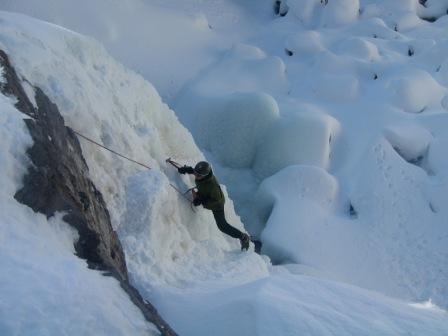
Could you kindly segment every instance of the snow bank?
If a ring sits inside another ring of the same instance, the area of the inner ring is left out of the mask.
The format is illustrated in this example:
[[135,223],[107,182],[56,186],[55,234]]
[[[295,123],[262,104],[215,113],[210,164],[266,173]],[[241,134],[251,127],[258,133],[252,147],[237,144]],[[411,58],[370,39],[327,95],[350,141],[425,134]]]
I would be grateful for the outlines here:
[[[436,336],[446,333],[448,327],[446,321],[447,313],[437,308],[422,304],[413,306],[378,294],[347,285],[306,276],[294,275],[279,269],[278,274],[255,282],[221,291],[198,293],[192,298],[184,293],[178,292],[166,294],[160,309],[171,313],[171,324],[183,335],[257,335],[264,336],[297,335],[395,335],[408,334]],[[189,314],[185,315],[185,309],[189,309]]]
[[0,277],[0,291],[2,299],[0,301],[0,335],[23,334],[58,334],[65,332],[71,334],[124,335],[159,335],[157,329],[145,321],[143,316],[114,278],[104,276],[99,272],[88,269],[86,263],[75,255],[73,244],[77,234],[62,220],[62,213],[48,220],[45,216],[35,213],[29,208],[16,202],[13,196],[22,183],[22,178],[29,164],[25,151],[31,144],[31,139],[22,118],[25,116],[13,107],[14,99],[0,95],[0,141],[2,145],[0,156],[0,182],[2,186],[0,194],[0,262],[2,266]]

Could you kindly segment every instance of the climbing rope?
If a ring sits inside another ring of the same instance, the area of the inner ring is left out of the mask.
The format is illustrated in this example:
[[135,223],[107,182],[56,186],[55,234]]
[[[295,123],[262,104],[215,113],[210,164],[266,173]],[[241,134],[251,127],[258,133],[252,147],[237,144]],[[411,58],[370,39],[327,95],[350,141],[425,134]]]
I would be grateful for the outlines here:
[[134,163],[135,163],[148,169],[151,170],[152,168],[144,164],[134,160],[115,151],[102,145],[99,143],[91,139],[76,131],[72,129],[71,129],[74,133],[88,141],[98,146],[111,152],[116,155]]
[[[71,128],[70,128],[75,134],[89,142],[94,144],[124,159],[139,165],[149,170],[153,169],[149,166],[137,161],[130,158],[107,147],[90,138]],[[188,198],[186,194],[194,188],[189,189],[184,193],[177,188],[176,186],[171,183],[168,184],[184,198],[190,202],[190,204],[191,208],[194,212],[195,210],[192,205],[192,201]]]

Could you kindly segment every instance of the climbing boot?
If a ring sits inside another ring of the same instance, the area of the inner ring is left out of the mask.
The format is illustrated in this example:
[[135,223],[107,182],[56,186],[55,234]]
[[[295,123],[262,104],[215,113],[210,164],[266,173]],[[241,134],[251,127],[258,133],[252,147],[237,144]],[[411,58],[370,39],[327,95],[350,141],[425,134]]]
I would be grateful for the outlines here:
[[249,235],[245,233],[243,233],[240,239],[241,247],[242,252],[244,250],[246,250],[247,251],[249,247],[250,239]]

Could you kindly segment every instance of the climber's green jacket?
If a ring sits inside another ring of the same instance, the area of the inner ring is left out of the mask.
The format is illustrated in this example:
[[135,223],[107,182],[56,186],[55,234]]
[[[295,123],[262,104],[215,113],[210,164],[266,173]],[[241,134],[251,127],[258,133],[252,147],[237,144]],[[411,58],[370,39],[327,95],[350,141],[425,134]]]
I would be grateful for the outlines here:
[[201,179],[194,179],[198,190],[198,196],[204,208],[214,211],[218,211],[224,209],[225,198],[220,186],[216,178],[211,171],[207,176]]

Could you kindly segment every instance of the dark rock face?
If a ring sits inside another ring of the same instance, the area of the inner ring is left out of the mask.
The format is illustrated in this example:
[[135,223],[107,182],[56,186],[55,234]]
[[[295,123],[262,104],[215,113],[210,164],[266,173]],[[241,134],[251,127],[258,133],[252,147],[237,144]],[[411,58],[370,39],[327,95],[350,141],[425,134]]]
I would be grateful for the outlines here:
[[176,335],[158,314],[155,308],[150,304],[142,299],[137,290],[129,284],[124,252],[116,232],[112,228],[108,211],[102,195],[88,177],[88,167],[83,157],[81,148],[77,138],[71,129],[65,126],[64,121],[57,108],[39,88],[34,87],[37,108],[30,102],[14,69],[11,65],[6,54],[0,50],[0,64],[3,68],[3,75],[7,82],[0,85],[0,91],[7,95],[11,95],[17,98],[16,108],[31,118],[24,119],[34,143],[27,153],[32,162],[24,179],[24,187],[15,194],[16,200],[49,217],[53,216],[58,211],[64,213],[63,219],[77,230],[79,234],[79,238],[75,245],[76,254],[86,260],[90,268],[107,271],[121,282],[122,287],[129,295],[132,301],[140,308],[147,320],[155,324],[164,335]]
[[80,238],[75,245],[77,254],[88,261],[89,267],[101,269],[113,269],[118,273],[121,279],[127,279],[127,274],[124,254],[116,232],[111,228],[109,214],[102,196],[88,177],[88,167],[82,155],[81,147],[74,133],[64,125],[64,121],[57,108],[39,88],[35,88],[35,97],[38,108],[34,108],[23,90],[18,79],[11,66],[7,62],[7,58],[5,54],[1,56],[7,79],[4,92],[18,96],[17,108],[33,118],[24,120],[34,141],[34,145],[28,149],[27,153],[33,163],[24,179],[24,187],[16,193],[15,197],[18,201],[31,207],[34,211],[42,213],[49,217],[53,216],[58,211],[65,213],[63,219],[78,230]]

